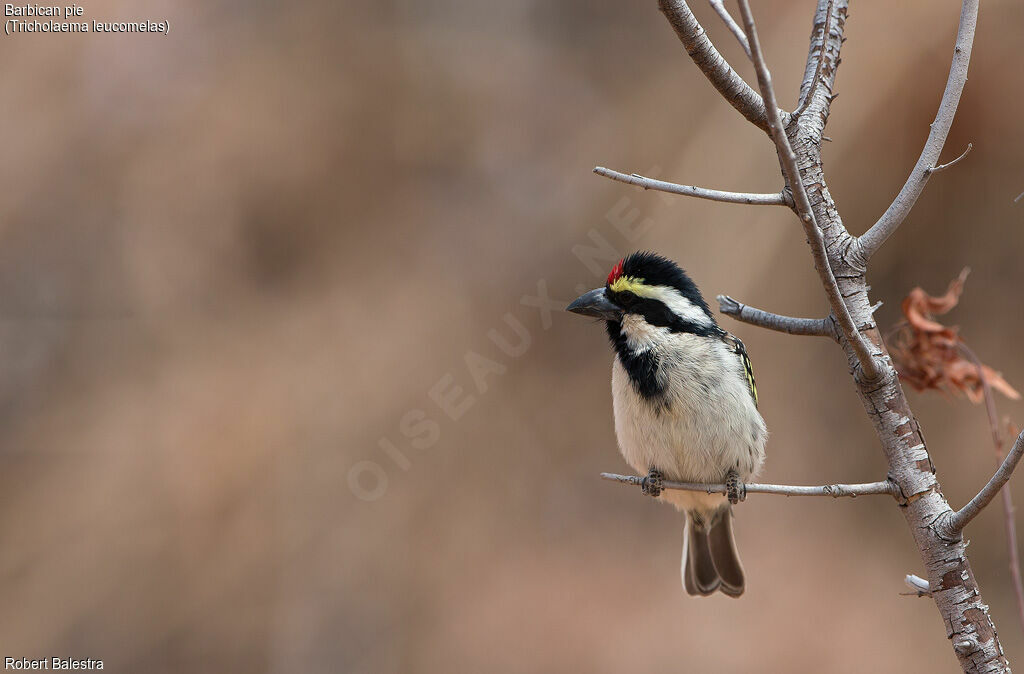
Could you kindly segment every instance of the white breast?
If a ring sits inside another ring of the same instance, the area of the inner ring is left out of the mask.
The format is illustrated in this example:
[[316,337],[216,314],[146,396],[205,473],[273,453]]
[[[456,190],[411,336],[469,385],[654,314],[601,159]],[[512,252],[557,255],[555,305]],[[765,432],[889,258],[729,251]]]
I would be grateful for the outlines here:
[[[613,366],[612,386],[616,434],[622,455],[640,475],[657,468],[670,480],[709,483],[723,483],[729,468],[735,469],[743,481],[750,481],[762,468],[767,430],[749,391],[740,357],[720,340],[650,326],[641,319],[631,325],[628,315],[623,322],[623,330],[636,347],[655,349],[661,363],[659,376],[668,386],[664,405],[640,397],[616,356]],[[669,490],[661,497],[682,509],[712,509],[721,505],[724,496]]]

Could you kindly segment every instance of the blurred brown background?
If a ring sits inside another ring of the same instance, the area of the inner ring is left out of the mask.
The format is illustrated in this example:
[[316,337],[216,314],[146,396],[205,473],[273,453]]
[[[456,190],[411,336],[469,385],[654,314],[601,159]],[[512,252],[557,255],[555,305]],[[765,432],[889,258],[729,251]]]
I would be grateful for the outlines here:
[[[610,407],[610,353],[599,325],[529,306],[540,282],[558,303],[601,281],[571,250],[598,235],[620,251],[651,248],[681,261],[709,297],[722,292],[775,311],[816,317],[826,309],[798,223],[787,211],[667,198],[594,177],[596,164],[727,190],[777,190],[777,162],[768,140],[719,99],[686,56],[654,3],[566,0],[249,3],[243,2],[86,2],[87,20],[170,19],[171,35],[22,35],[0,38],[0,116],[5,130],[0,180],[0,656],[102,658],[110,671],[390,672],[701,671],[956,671],[934,604],[901,596],[903,574],[921,571],[903,518],[885,498],[834,501],[755,497],[739,508],[738,535],[750,582],[743,600],[685,598],[679,585],[680,517],[631,490],[599,481],[599,471],[626,469],[616,450]],[[975,269],[951,318],[982,358],[1024,387],[1022,284],[1024,153],[1020,2],[993,0],[983,5],[969,81],[944,160],[975,144],[969,159],[932,180],[914,213],[877,258],[870,277],[884,327],[898,320],[900,298],[915,284],[938,293],[965,264]],[[885,209],[920,152],[948,71],[960,3],[854,3],[825,153],[832,191],[852,232],[861,233]],[[749,346],[772,436],[765,480],[800,484],[880,479],[884,461],[834,344],[783,336],[722,320]],[[910,394],[949,499],[960,504],[986,480],[993,466],[984,411],[967,402]],[[1014,610],[998,507],[971,525],[973,565],[1012,662],[1024,663],[1024,638]],[[755,5],[782,103],[794,106],[811,23],[812,2]],[[724,52],[753,81],[734,41],[700,1],[693,5]],[[506,356],[487,334],[519,342],[505,315],[529,335],[525,354]],[[437,385],[466,408],[454,421],[429,396]],[[1023,405],[1000,400],[1001,412],[1024,424]],[[632,241],[608,219],[635,216]],[[491,367],[480,392],[468,368]]]

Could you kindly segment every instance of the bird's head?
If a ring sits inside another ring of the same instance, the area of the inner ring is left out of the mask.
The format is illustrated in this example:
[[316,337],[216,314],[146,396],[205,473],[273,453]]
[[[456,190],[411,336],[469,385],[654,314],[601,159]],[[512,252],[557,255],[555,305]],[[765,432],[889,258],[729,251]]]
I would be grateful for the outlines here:
[[566,309],[570,312],[603,319],[611,324],[618,324],[627,319],[657,327],[667,328],[671,332],[684,332],[706,335],[720,331],[712,314],[697,287],[686,273],[673,261],[651,252],[635,252],[620,260],[609,273],[605,287],[589,291],[572,302]]

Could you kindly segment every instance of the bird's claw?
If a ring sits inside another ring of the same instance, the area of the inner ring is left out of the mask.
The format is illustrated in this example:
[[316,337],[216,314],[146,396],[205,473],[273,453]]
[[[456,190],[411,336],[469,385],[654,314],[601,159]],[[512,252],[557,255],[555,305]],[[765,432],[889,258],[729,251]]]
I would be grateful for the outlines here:
[[734,505],[741,501],[745,500],[745,487],[738,474],[735,470],[730,469],[726,477],[725,483],[727,490],[726,494],[730,503]]
[[641,488],[643,493],[655,498],[659,496],[662,491],[663,487],[664,476],[659,470],[651,469],[648,475],[641,480]]

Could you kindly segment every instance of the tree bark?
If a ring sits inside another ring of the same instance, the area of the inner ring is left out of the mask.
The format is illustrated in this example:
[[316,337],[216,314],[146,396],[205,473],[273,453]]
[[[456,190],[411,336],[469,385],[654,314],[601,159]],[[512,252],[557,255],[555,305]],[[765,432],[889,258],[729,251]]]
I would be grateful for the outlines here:
[[[920,426],[913,415],[872,314],[865,269],[850,262],[848,252],[855,241],[845,228],[824,176],[821,157],[821,137],[829,111],[848,3],[844,0],[836,1],[830,27],[826,32],[821,84],[812,91],[805,112],[791,122],[786,132],[798,157],[801,176],[826,243],[829,261],[843,297],[859,329],[881,353],[881,378],[867,382],[859,371],[857,358],[850,345],[840,336],[857,392],[876,431],[889,466],[889,476],[900,488],[899,506],[912,533],[926,571],[932,597],[945,624],[946,632],[964,672],[1009,672],[1009,666],[971,568],[962,534],[950,531],[947,523],[953,512],[942,493]],[[811,62],[817,51],[812,43],[805,84],[813,86],[810,80],[815,70]],[[815,26],[824,22],[825,3],[820,2]]]

